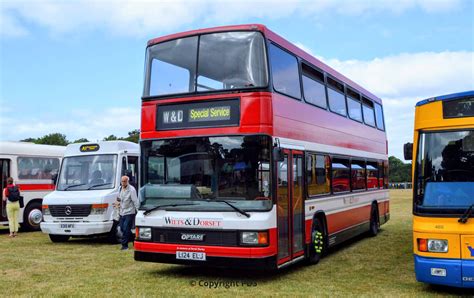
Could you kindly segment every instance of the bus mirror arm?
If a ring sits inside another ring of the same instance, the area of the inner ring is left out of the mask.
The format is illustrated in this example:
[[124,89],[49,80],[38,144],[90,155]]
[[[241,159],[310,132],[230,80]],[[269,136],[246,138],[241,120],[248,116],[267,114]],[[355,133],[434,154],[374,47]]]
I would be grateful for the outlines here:
[[280,162],[284,161],[284,153],[282,149],[283,148],[278,147],[274,147],[273,150],[273,160],[276,162]]
[[405,144],[404,145],[404,159],[407,160],[412,160],[413,148],[413,143],[407,143]]

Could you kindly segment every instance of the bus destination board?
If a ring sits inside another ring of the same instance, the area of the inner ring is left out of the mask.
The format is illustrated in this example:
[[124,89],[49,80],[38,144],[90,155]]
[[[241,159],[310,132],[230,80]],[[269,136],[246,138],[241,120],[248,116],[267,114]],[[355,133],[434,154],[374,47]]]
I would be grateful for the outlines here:
[[239,99],[232,99],[228,100],[222,100],[210,102],[200,102],[184,103],[172,105],[157,105],[157,115],[156,130],[162,130],[182,129],[191,128],[213,127],[224,126],[238,126],[240,117],[240,108]]

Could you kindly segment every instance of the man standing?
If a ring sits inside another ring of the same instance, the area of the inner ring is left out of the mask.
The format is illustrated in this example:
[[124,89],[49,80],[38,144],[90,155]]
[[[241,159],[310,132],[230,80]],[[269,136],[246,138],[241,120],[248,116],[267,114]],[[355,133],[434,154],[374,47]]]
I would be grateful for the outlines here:
[[137,196],[136,190],[133,186],[129,184],[129,176],[121,176],[121,188],[118,199],[120,219],[119,225],[123,235],[121,242],[122,245],[121,250],[127,250],[131,235],[131,230],[136,213],[139,207],[139,202]]

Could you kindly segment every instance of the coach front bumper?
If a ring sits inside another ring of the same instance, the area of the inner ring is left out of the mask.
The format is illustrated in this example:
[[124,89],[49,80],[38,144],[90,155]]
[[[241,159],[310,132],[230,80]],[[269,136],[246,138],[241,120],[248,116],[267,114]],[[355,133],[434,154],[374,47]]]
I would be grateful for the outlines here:
[[431,284],[436,284],[457,287],[474,288],[474,260],[453,259],[433,258],[422,257],[417,255],[414,256],[416,278],[418,281]]

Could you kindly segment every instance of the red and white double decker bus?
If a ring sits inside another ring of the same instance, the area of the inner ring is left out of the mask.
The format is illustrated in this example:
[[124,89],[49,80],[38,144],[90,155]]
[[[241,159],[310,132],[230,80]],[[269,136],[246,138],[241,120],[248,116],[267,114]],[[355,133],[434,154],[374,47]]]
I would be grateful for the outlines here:
[[180,33],[150,40],[146,51],[145,84],[142,100],[140,210],[136,218],[135,260],[168,263],[257,268],[279,268],[304,259],[315,264],[328,248],[367,231],[376,236],[380,226],[389,219],[387,141],[381,100],[371,93],[262,25],[240,25],[206,29]]

